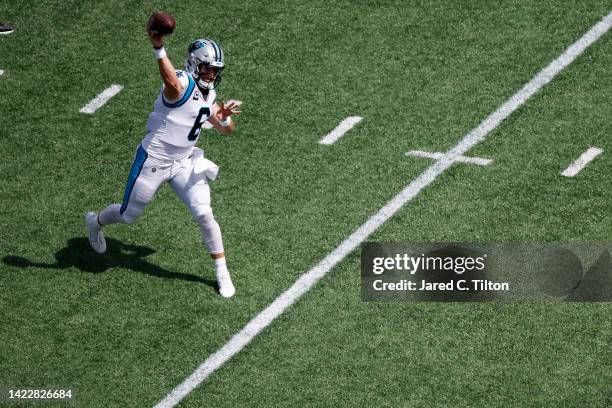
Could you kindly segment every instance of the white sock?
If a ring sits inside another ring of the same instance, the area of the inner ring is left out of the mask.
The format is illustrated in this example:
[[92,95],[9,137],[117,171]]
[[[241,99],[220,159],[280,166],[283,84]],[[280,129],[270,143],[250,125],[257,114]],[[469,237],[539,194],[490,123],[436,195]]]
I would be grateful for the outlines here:
[[215,259],[215,266],[216,272],[217,282],[219,286],[219,292],[223,297],[228,298],[233,296],[235,292],[235,288],[234,287],[227,267],[225,257]]
[[221,272],[228,272],[225,256],[221,258],[216,258],[215,261],[215,270]]

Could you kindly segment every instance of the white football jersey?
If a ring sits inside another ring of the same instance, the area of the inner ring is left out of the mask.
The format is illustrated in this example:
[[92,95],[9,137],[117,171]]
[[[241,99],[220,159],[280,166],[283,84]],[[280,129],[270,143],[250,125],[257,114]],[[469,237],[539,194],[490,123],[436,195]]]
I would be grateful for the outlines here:
[[149,116],[147,124],[147,134],[142,142],[143,148],[150,154],[158,157],[175,159],[183,153],[188,153],[196,143],[203,125],[212,114],[216,96],[215,90],[209,90],[205,99],[192,77],[184,71],[177,70],[177,76],[185,90],[178,100],[172,103],[168,102],[163,94],[163,87],[154,104],[154,109]]

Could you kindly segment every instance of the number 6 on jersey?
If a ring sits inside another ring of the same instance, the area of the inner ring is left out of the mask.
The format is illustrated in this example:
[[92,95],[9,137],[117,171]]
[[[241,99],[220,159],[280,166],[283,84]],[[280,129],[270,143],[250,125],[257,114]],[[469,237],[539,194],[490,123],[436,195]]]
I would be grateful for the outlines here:
[[[191,141],[197,139],[201,130],[201,127],[206,120],[207,120],[210,115],[210,109],[207,107],[202,107],[200,109],[193,126],[188,136],[188,140]],[[205,119],[203,121],[201,117],[205,115]]]

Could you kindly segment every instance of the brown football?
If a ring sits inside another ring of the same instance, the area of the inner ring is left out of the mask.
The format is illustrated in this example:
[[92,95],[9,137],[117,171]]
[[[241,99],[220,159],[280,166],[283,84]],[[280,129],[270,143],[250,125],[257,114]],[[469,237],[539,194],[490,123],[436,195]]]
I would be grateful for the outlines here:
[[176,26],[176,23],[174,18],[171,14],[163,12],[154,12],[150,17],[148,23],[149,26],[154,33],[158,35],[168,35],[172,34]]

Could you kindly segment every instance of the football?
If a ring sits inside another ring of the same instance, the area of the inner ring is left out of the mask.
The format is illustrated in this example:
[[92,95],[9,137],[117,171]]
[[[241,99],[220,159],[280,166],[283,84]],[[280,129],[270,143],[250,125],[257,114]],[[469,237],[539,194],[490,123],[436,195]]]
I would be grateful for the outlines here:
[[155,12],[149,17],[148,25],[151,29],[156,35],[168,35],[172,34],[176,26],[176,23],[174,18],[171,14],[163,12]]

